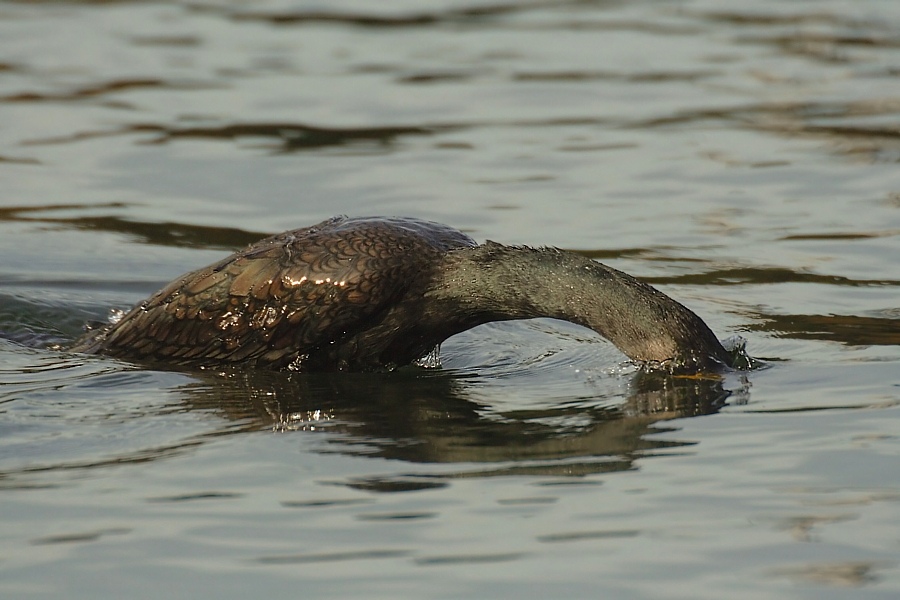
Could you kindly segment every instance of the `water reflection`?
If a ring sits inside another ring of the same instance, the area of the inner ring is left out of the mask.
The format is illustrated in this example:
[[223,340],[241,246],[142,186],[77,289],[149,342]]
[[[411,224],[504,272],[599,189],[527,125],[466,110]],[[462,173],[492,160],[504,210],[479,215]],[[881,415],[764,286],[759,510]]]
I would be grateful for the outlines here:
[[896,318],[850,315],[813,315],[792,314],[776,315],[772,314],[764,315],[758,315],[759,321],[751,326],[751,330],[770,332],[779,337],[785,337],[798,339],[835,341],[848,345],[862,346],[871,345],[900,345],[900,319]]
[[[827,100],[753,103],[742,106],[691,108],[664,115],[632,121],[626,127],[640,130],[687,125],[692,126],[713,122],[725,123],[740,129],[747,129],[791,137],[804,137],[827,141],[837,153],[877,162],[897,162],[900,158],[900,149],[896,146],[900,135],[892,123],[874,124],[874,118],[895,115],[900,107],[900,102],[892,98],[843,101]],[[884,77],[892,77],[897,74],[893,70],[884,72]],[[774,76],[759,72],[758,78],[765,79]]]
[[31,140],[26,143],[32,145],[51,145],[89,140],[97,138],[126,135],[157,134],[149,143],[161,144],[180,139],[199,139],[220,140],[236,142],[243,139],[274,140],[274,144],[257,146],[273,149],[282,153],[321,149],[336,146],[369,144],[382,151],[392,145],[398,137],[414,135],[432,135],[438,130],[447,130],[455,128],[447,125],[417,126],[401,126],[328,128],[288,122],[276,123],[260,122],[188,127],[170,126],[148,123],[130,125],[110,130],[101,130],[81,132],[71,135]]
[[[625,129],[648,130],[714,122],[729,123],[739,129],[749,129],[791,137],[800,136],[827,141],[836,153],[876,162],[900,162],[900,135],[892,124],[872,125],[871,118],[893,116],[900,108],[900,102],[889,99],[874,100],[758,103],[742,106],[713,107],[684,110],[637,120],[620,120],[592,115],[542,119],[487,120],[477,123],[462,121],[421,122],[402,126],[326,127],[297,122],[235,122],[188,127],[158,123],[137,123],[111,129],[98,129],[57,136],[25,140],[22,145],[57,145],[108,137],[156,134],[149,142],[160,144],[185,139],[203,139],[235,142],[245,139],[273,140],[275,144],[254,146],[285,153],[367,143],[380,152],[390,149],[397,139],[408,136],[432,136],[444,133],[495,127],[536,128],[566,126],[617,126]],[[23,103],[97,98],[113,92],[150,87],[177,90],[196,90],[210,88],[208,84],[134,80],[122,80],[55,95],[22,93],[0,98],[0,102]],[[542,82],[555,86],[561,81],[582,81],[621,79],[631,83],[664,83],[672,81],[694,81],[711,75],[707,73],[667,74],[643,73],[624,76],[594,72],[510,74],[511,81]],[[412,84],[465,81],[470,75],[455,72],[406,75],[397,80],[402,84]],[[753,167],[785,166],[784,160],[747,164]],[[110,100],[106,103],[117,108],[127,108],[129,104],[116,100]],[[734,158],[726,163],[736,166],[744,164]],[[848,119],[865,119],[863,124]]]
[[787,577],[802,583],[844,587],[859,587],[880,581],[879,572],[892,566],[890,563],[875,561],[848,561],[846,562],[827,562],[807,564],[776,569],[772,571],[773,575]]
[[[169,246],[227,250],[232,251],[266,237],[268,233],[249,231],[237,228],[207,226],[174,222],[147,222],[108,213],[127,209],[129,205],[122,203],[102,204],[82,205],[74,204],[64,205],[16,206],[0,207],[0,222],[29,222],[50,223],[67,229],[126,234],[141,243]],[[106,213],[98,215],[70,214],[74,212],[95,212],[99,209]],[[72,216],[54,216],[53,213],[68,213]]]
[[[83,101],[95,99],[101,99],[108,95],[134,90],[161,90],[184,91],[222,88],[219,84],[179,81],[168,81],[160,79],[145,79],[128,79],[114,80],[78,88],[71,91],[59,93],[29,92],[20,92],[0,97],[0,103],[23,103],[46,102]],[[101,103],[108,108],[125,109],[135,109],[135,105],[119,100],[106,100]]]
[[[60,454],[58,459],[30,461],[0,470],[5,487],[20,488],[35,484],[41,475],[170,459],[224,436],[272,430],[287,435],[323,435],[317,452],[384,458],[419,465],[407,473],[338,480],[342,486],[381,492],[444,488],[452,478],[527,475],[569,477],[636,469],[635,462],[660,450],[686,446],[690,443],[660,439],[652,434],[667,430],[657,424],[670,419],[715,414],[732,395],[721,378],[680,378],[654,373],[634,373],[625,401],[621,402],[621,379],[608,378],[609,394],[598,388],[596,397],[549,401],[528,409],[498,410],[491,398],[514,392],[522,382],[462,374],[449,370],[434,371],[411,367],[385,374],[307,374],[249,371],[176,373],[140,370],[111,361],[42,350],[20,352],[20,363],[37,366],[0,374],[10,385],[0,402],[25,402],[21,396],[49,398],[33,415],[29,404],[22,405],[17,422],[28,428],[38,426],[51,438],[54,427],[67,427],[65,422],[44,423],[39,417],[60,394],[80,408],[68,408],[72,420],[80,424],[82,440],[77,453]],[[40,372],[26,381],[10,373],[29,372],[46,364],[54,367],[54,378]],[[185,413],[216,415],[217,419],[190,420],[183,417]],[[147,389],[165,390],[148,406]],[[146,437],[128,435],[133,428],[146,432]],[[118,423],[115,436],[103,424]],[[736,401],[747,399],[741,390]]]
[[[351,26],[377,28],[425,27],[435,25],[475,23],[491,18],[521,12],[530,11],[549,6],[558,7],[562,4],[577,4],[577,2],[564,3],[556,2],[534,2],[525,4],[503,3],[430,11],[416,11],[405,14],[399,13],[391,15],[348,11],[332,11],[313,9],[301,9],[286,11],[253,12],[245,10],[230,12],[229,17],[237,21],[260,21],[275,25],[301,25],[313,23],[333,23]],[[208,10],[217,10],[212,7],[204,7]]]
[[752,266],[740,267],[733,267],[711,270],[700,273],[690,273],[659,277],[649,277],[643,278],[649,283],[661,285],[677,284],[682,285],[708,285],[723,286],[757,284],[790,283],[810,283],[841,286],[900,286],[900,280],[890,279],[858,279],[841,276],[809,272],[803,270],[769,266]]
[[[293,374],[246,372],[214,375],[208,373],[179,390],[192,410],[215,410],[230,420],[280,431],[300,430],[329,432],[327,451],[364,456],[374,456],[414,463],[453,463],[467,467],[440,477],[526,474],[571,476],[633,469],[635,460],[656,450],[684,444],[647,437],[660,429],[653,424],[669,419],[715,413],[724,405],[731,392],[725,389],[721,379],[688,379],[644,373],[635,375],[626,401],[620,405],[548,405],[537,409],[499,412],[473,398],[479,380],[460,379],[451,372],[433,373],[411,368],[385,374]],[[388,492],[444,485],[439,479],[414,477],[401,479],[355,481],[351,485]]]

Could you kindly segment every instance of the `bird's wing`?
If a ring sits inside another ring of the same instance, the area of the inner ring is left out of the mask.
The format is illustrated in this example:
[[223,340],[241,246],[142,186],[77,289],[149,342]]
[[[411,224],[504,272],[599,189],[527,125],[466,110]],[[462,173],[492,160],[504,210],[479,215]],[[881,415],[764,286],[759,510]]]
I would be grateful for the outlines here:
[[436,249],[422,242],[418,233],[412,236],[408,230],[381,226],[356,228],[351,235],[334,235],[332,230],[344,223],[339,218],[316,226],[268,238],[214,265],[184,275],[131,311],[104,335],[95,351],[126,357],[190,363],[241,363],[282,368],[306,355],[361,330],[404,293]]

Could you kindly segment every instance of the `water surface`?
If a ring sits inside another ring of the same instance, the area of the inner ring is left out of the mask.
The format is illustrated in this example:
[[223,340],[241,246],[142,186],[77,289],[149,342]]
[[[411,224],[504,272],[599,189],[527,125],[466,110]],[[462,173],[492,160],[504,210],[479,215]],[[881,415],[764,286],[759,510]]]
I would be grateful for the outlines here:
[[[0,594],[5,598],[192,597],[541,598],[895,598],[900,592],[900,242],[900,40],[900,7],[884,1],[727,4],[716,2],[273,2],[0,2],[0,504]],[[446,222],[481,240],[567,247],[644,278],[697,311],[721,337],[742,335],[768,368],[701,380],[642,375],[613,347],[585,329],[549,320],[485,325],[444,343],[441,369],[405,368],[393,373],[305,375],[164,371],[64,351],[85,325],[132,305],[173,278],[268,234],[338,215],[406,215]]]

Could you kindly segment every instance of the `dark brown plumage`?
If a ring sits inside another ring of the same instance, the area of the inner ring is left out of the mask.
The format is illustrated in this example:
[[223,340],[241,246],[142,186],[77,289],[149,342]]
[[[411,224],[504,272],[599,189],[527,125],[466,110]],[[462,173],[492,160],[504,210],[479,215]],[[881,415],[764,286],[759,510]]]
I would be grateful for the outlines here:
[[567,320],[595,329],[635,361],[654,367],[685,370],[709,369],[731,360],[711,331],[693,312],[651,287],[623,273],[583,257],[560,250],[505,246],[491,242],[479,246],[463,233],[443,225],[412,219],[336,217],[314,226],[269,237],[217,263],[182,276],[128,313],[117,323],[91,333],[77,343],[72,350],[141,360],[199,366],[238,364],[272,369],[313,370],[386,370],[416,361],[450,336],[485,322],[545,316]]

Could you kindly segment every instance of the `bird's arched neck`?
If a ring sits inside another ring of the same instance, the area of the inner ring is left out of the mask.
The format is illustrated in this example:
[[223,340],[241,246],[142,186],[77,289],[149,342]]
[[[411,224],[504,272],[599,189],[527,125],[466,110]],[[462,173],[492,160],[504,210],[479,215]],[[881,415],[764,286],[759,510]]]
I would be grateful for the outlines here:
[[713,369],[730,363],[730,357],[709,327],[691,310],[652,287],[626,274],[579,255],[550,248],[539,249],[488,242],[477,247],[457,249],[446,254],[425,296],[435,304],[437,313],[449,314],[447,326],[460,331],[489,321],[546,317],[569,321],[592,329],[614,344],[631,359],[643,365],[674,371],[692,371]]

